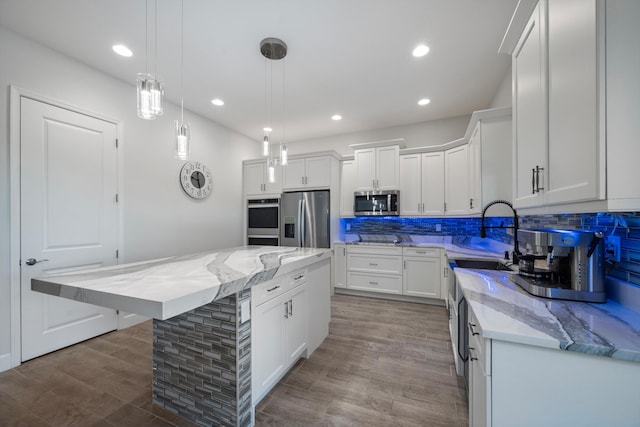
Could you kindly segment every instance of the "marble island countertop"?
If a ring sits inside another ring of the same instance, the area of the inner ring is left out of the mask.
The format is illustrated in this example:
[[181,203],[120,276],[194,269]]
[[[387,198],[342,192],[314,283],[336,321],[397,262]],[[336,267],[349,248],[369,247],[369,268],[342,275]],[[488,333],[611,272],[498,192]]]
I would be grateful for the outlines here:
[[250,287],[331,257],[332,250],[328,249],[259,246],[247,246],[221,250],[94,269],[32,279],[32,289],[39,292],[164,320]]
[[510,273],[497,271],[455,268],[456,279],[477,319],[484,337],[494,339],[550,348],[572,351],[630,361],[640,362],[640,314],[612,300],[602,304],[547,299],[530,295],[509,279]]

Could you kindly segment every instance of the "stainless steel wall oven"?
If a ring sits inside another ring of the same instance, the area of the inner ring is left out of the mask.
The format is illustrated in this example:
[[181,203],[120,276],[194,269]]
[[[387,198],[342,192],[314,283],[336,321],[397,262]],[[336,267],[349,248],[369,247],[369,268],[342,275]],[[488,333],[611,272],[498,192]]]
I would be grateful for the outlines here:
[[270,199],[262,199],[248,200],[247,227],[247,245],[256,245],[279,246],[280,242],[280,231],[279,227],[280,221],[280,199],[276,198]]

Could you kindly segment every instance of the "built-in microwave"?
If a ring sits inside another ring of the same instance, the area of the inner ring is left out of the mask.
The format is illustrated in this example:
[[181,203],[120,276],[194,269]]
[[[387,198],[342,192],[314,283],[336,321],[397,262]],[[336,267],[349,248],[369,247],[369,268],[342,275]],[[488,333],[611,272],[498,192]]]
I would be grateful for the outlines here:
[[354,215],[359,216],[382,216],[399,215],[399,190],[389,190],[387,191],[377,191],[355,192],[354,195]]

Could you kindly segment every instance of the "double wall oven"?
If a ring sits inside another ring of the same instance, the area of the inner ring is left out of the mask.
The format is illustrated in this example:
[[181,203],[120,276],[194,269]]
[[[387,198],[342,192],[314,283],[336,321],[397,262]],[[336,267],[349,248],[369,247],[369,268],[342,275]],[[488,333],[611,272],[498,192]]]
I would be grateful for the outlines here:
[[247,229],[247,245],[279,246],[280,241],[280,198],[270,198],[268,199],[262,199],[248,200]]

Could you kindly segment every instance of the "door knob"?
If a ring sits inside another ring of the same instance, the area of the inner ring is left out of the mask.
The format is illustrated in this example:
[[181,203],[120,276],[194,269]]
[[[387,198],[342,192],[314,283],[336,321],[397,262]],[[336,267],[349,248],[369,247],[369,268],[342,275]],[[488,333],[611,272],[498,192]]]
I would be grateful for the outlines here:
[[34,258],[28,258],[25,262],[27,265],[32,266],[30,265],[35,265],[36,263],[48,261],[48,259],[45,259],[37,260]]

